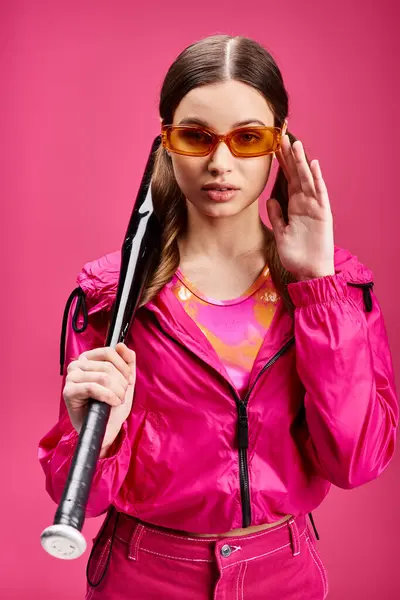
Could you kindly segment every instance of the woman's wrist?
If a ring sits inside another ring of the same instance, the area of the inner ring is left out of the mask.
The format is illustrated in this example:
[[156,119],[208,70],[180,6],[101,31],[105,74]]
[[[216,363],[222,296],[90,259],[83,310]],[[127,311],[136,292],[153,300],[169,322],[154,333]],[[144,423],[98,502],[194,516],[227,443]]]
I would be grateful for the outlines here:
[[110,449],[118,435],[120,431],[120,429],[111,435],[107,434],[107,437],[104,438],[100,453],[99,458],[106,458],[110,450]]

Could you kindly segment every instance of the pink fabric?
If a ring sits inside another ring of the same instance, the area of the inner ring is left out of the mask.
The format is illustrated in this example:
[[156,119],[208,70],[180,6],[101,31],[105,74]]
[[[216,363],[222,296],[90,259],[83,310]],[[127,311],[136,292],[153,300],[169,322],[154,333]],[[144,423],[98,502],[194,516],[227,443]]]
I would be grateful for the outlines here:
[[279,298],[271,279],[267,265],[256,280],[242,296],[229,300],[218,300],[208,297],[199,290],[179,270],[168,285],[182,305],[186,312],[196,323],[216,352],[239,396],[244,397],[246,392],[252,366],[260,348],[266,332],[273,318]]
[[192,538],[159,530],[120,514],[114,535],[115,515],[98,537],[98,543],[89,564],[89,580],[95,587],[88,585],[85,600],[123,600],[127,598],[145,600],[163,599],[208,600],[214,599],[259,600],[323,600],[328,592],[327,572],[319,554],[307,519],[303,516],[259,533],[236,537],[228,537],[217,540]]
[[[248,446],[245,453],[249,478],[250,525],[276,522],[288,514],[298,516],[312,511],[319,506],[333,484],[346,489],[362,485],[378,477],[387,466],[395,450],[398,409],[392,362],[384,321],[377,297],[372,291],[372,311],[366,312],[362,289],[354,285],[373,281],[373,274],[346,250],[335,248],[335,275],[291,284],[287,287],[296,307],[293,320],[280,300],[253,365],[249,381],[251,392],[247,404]],[[137,353],[137,381],[132,411],[115,443],[112,455],[98,462],[86,514],[90,517],[104,513],[112,501],[118,510],[159,526],[199,533],[221,533],[244,526],[243,493],[239,480],[238,415],[239,405],[223,365],[197,325],[187,314],[171,290],[166,286],[153,301],[139,310],[127,342]],[[120,251],[85,265],[77,280],[85,292],[90,322],[85,332],[74,334],[69,318],[66,365],[83,350],[103,343],[119,276]],[[47,490],[55,502],[60,502],[77,441],[61,397],[59,420],[40,442],[39,458],[45,474]]]

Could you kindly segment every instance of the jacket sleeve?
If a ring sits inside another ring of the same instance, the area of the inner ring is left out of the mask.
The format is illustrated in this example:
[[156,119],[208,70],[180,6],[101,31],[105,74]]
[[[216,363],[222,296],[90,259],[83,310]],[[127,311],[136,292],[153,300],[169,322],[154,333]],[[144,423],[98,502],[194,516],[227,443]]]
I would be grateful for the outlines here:
[[[39,442],[38,458],[45,474],[47,491],[53,500],[58,504],[61,499],[79,436],[71,423],[62,394],[67,373],[67,367],[70,362],[76,359],[83,351],[104,345],[107,327],[106,313],[90,301],[87,312],[86,327],[72,327],[73,317],[78,302],[82,302],[82,293],[73,305],[66,322],[67,343],[66,343],[58,421],[54,426]],[[86,517],[95,517],[105,512],[120,490],[128,470],[131,454],[126,421],[106,456],[98,461],[88,501],[86,513]],[[85,329],[79,333],[74,330],[80,328]]]
[[295,305],[294,324],[296,343],[296,368],[305,389],[305,411],[309,434],[305,451],[317,474],[341,488],[348,489],[361,485],[379,476],[386,467],[394,454],[399,413],[392,361],[387,334],[380,306],[374,292],[369,292],[372,303],[368,312],[364,307],[363,293],[359,287],[349,285],[345,272],[335,270],[335,275],[288,284],[288,291]]

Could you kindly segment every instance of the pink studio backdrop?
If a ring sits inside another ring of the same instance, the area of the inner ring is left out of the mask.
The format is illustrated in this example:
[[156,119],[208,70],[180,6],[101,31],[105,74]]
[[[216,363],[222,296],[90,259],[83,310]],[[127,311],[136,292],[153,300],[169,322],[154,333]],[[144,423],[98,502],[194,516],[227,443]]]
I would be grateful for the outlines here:
[[[204,0],[198,5],[177,0],[163,3],[118,1],[0,0],[0,113],[1,227],[1,363],[2,381],[1,424],[2,490],[1,494],[0,597],[4,600],[83,599],[87,554],[73,562],[61,562],[42,551],[39,541],[41,531],[52,522],[56,507],[44,491],[44,479],[36,457],[38,440],[57,419],[61,379],[58,373],[59,337],[64,306],[82,264],[120,247],[152,139],[158,132],[158,94],[164,74],[178,53],[192,41],[214,33],[244,34],[260,41],[272,52],[280,65],[291,99],[290,130],[302,140],[310,157],[319,159],[327,182],[334,216],[336,243],[352,251],[375,272],[375,290],[383,307],[397,374],[400,366],[398,307],[400,290],[397,272],[399,207],[396,120],[399,97],[396,58],[399,54],[395,0],[321,2],[290,0],[283,3],[248,0],[244,3]],[[318,546],[328,569],[331,600],[389,600],[399,597],[398,559],[400,511],[399,454],[378,480],[350,492],[334,488],[314,515],[321,538]],[[83,531],[90,542],[102,519],[87,521]]]

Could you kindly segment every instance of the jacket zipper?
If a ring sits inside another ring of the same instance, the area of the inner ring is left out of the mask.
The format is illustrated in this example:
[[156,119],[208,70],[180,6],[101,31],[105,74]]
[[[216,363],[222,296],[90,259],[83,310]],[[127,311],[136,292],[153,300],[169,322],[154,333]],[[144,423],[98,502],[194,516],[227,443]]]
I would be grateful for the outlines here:
[[249,483],[248,460],[248,422],[247,407],[250,395],[262,374],[271,366],[275,363],[278,358],[293,344],[295,337],[293,336],[264,366],[257,376],[251,388],[246,394],[245,398],[242,401],[237,394],[235,389],[231,386],[231,390],[233,394],[238,410],[238,441],[239,463],[239,471],[242,509],[242,524],[243,528],[249,527],[251,523],[251,509]]
[[[230,385],[231,391],[238,409],[238,440],[239,462],[239,471],[242,511],[242,524],[243,528],[251,526],[251,510],[249,486],[248,459],[247,453],[248,445],[248,425],[247,406],[251,393],[262,374],[280,358],[284,353],[295,341],[295,336],[293,336],[264,366],[257,376],[250,390],[247,391],[244,400],[241,400],[234,388]],[[163,330],[159,324],[159,326],[165,335],[186,349],[185,345],[168,333]]]

